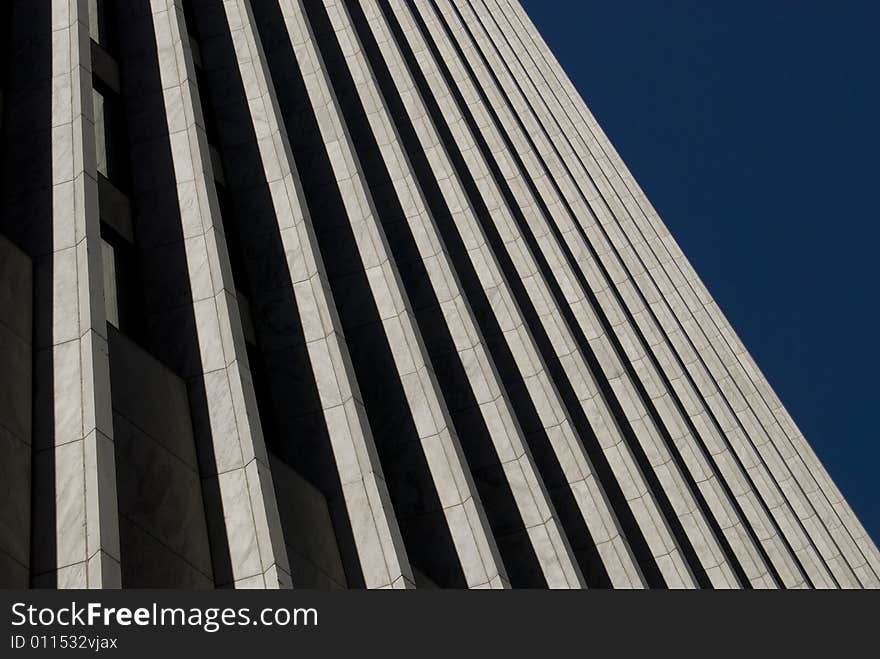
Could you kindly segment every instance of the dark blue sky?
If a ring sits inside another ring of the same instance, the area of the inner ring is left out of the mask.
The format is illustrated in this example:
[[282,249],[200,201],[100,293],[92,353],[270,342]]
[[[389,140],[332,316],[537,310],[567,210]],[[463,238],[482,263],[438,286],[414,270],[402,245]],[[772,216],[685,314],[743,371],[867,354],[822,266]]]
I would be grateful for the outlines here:
[[725,2],[661,0],[521,0],[608,135],[875,541],[880,543],[880,443],[877,430],[880,417],[880,286],[877,272],[880,243],[880,87],[878,83],[880,3],[777,0]]

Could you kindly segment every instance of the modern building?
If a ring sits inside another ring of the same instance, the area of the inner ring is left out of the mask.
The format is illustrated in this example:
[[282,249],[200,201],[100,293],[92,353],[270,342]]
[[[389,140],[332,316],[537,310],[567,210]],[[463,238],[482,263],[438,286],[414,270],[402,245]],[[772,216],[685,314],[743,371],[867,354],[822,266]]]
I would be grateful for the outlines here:
[[628,588],[875,588],[880,586],[880,554],[516,0],[6,0],[2,6],[0,261],[0,585],[7,587]]

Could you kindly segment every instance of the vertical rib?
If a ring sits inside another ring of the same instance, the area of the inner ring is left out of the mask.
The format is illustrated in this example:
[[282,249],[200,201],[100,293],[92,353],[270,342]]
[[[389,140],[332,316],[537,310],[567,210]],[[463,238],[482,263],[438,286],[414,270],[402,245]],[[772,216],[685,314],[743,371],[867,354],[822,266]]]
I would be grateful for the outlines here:
[[[522,193],[522,179],[516,178],[509,181],[492,171],[492,165],[487,159],[486,134],[496,146],[496,157],[507,156],[502,140],[495,130],[462,63],[451,49],[445,33],[430,7],[419,2],[417,16],[426,36],[437,50],[447,74],[439,75],[429,69],[427,78],[438,84],[445,76],[454,86],[444,95],[458,95],[458,109],[450,108],[450,126],[461,151],[469,160],[473,178],[478,184],[495,229],[507,245],[506,251],[521,281],[527,286],[529,297],[536,305],[537,314],[551,339],[552,348],[568,378],[575,388],[582,414],[588,419],[606,460],[620,484],[630,510],[637,521],[637,533],[642,535],[664,584],[677,587],[694,585],[693,577],[651,492],[604,394],[600,390],[569,327],[570,318],[564,319],[564,308],[556,304],[544,272],[535,261],[534,246],[527,244],[527,237],[521,235],[514,216],[526,218],[532,233],[537,233],[542,244],[546,243],[546,231],[533,231],[538,218],[534,202]],[[428,66],[437,67],[437,59],[428,60],[425,45],[417,42],[413,48]],[[413,17],[395,2],[395,12],[402,23],[411,24]],[[505,161],[505,171],[516,171],[512,163]],[[470,126],[481,125],[482,131],[476,134]],[[516,185],[516,197],[509,189]],[[420,31],[413,30],[410,34],[417,37]],[[472,100],[466,104],[464,97]]]
[[668,431],[662,425],[636,378],[635,370],[623,355],[625,349],[633,347],[615,337],[627,320],[614,304],[611,292],[606,285],[588,285],[573,267],[572,262],[583,264],[590,253],[572,230],[571,206],[562,195],[557,182],[550,178],[540,154],[535,151],[540,135],[533,139],[525,134],[510,106],[511,99],[498,85],[469,30],[454,7],[446,3],[438,3],[444,22],[478,83],[489,114],[489,124],[501,131],[500,142],[510,149],[515,169],[520,171],[536,202],[542,210],[532,228],[533,233],[545,235],[542,248],[555,280],[562,285],[575,316],[575,322],[582,336],[589,344],[599,363],[599,370],[634,434],[635,441],[632,445],[648,477],[656,480],[654,492],[667,515],[675,537],[701,584],[722,587],[733,587],[738,581],[681,468],[675,445],[668,442]]
[[[617,287],[629,292],[624,300],[641,333],[649,339],[654,360],[670,383],[678,402],[690,416],[689,422],[694,426],[722,473],[723,481],[734,492],[739,493],[739,505],[748,517],[750,524],[767,546],[765,550],[787,586],[797,586],[802,579],[799,567],[791,555],[790,545],[774,529],[776,522],[768,519],[764,502],[751,493],[748,470],[760,471],[759,460],[751,446],[745,443],[740,429],[730,423],[730,411],[718,407],[713,398],[694,392],[694,380],[699,388],[703,381],[697,373],[696,380],[690,376],[696,356],[685,352],[687,365],[683,370],[679,356],[668,344],[670,339],[675,346],[678,335],[665,333],[657,327],[656,318],[667,319],[663,298],[654,291],[644,295],[638,285],[645,277],[639,277],[639,257],[621,246],[624,233],[616,227],[609,208],[589,177],[576,167],[580,161],[571,166],[581,176],[575,176],[580,191],[590,203],[590,209],[600,220],[601,224],[595,223],[591,214],[578,216],[582,224],[592,225],[606,246],[614,245],[613,253],[618,255],[613,264],[614,271],[625,277],[632,277],[636,282],[627,279]],[[796,521],[773,483],[768,486],[762,473],[756,479],[761,490],[769,499],[774,516],[784,516],[783,529],[797,529]],[[545,114],[540,119],[562,154],[567,166],[573,158],[570,145],[548,119],[555,116]],[[549,102],[555,98],[554,90],[539,86],[545,96],[534,103]],[[805,536],[801,530],[792,540],[799,549],[806,546]],[[539,74],[532,71],[525,82],[543,81]],[[516,54],[527,60],[528,49],[523,48]],[[738,450],[734,454],[727,450],[726,443],[732,443]],[[654,310],[658,305],[664,309],[655,314]],[[505,12],[497,12],[498,17],[506,16]],[[595,183],[602,188],[602,178]],[[708,402],[708,409],[703,409],[703,402]],[[611,223],[610,231],[604,228]],[[722,438],[719,426],[726,437]]]
[[[565,478],[564,487],[571,489],[583,524],[587,527],[610,585],[617,587],[639,587],[644,583],[601,486],[597,481],[589,457],[577,438],[558,391],[549,376],[533,337],[471,205],[459,176],[400,51],[400,46],[394,38],[378,4],[370,0],[361,5],[377,48],[381,53],[400,99],[430,169],[428,174],[438,181],[446,212],[454,226],[457,239],[464,246],[459,259],[466,259],[472,268],[522,380],[528,396],[540,419],[541,427]],[[583,571],[597,568],[581,564]],[[457,268],[464,267],[459,260]]]
[[35,529],[36,534],[53,533],[55,552],[50,564],[31,565],[36,584],[54,575],[57,588],[120,588],[119,537],[106,324],[103,297],[97,181],[91,87],[87,1],[54,0],[51,4],[52,52],[52,191],[52,222],[51,253],[39,255],[35,263],[41,283],[52,289],[37,291],[51,299],[52,326],[49,336],[38,337],[35,377],[53,380],[50,394],[54,407],[49,427],[40,422],[41,433],[35,437],[35,470],[52,469],[55,495],[54,529]]
[[[290,588],[289,567],[245,349],[243,333],[222,225],[195,77],[194,66],[183,15],[177,0],[150,0],[172,156],[172,162],[181,208],[186,206],[183,189],[195,185],[198,200],[184,227],[184,242],[201,361],[187,385],[205,389],[208,423],[197,425],[197,443],[210,444],[215,463],[203,468],[202,478],[217,481],[224,516],[223,525],[213,524],[212,532],[226,535],[222,542],[228,546],[231,574],[215,573],[216,586],[243,588]],[[208,266],[207,276],[203,276],[205,262]]]
[[394,363],[415,427],[468,587],[508,587],[508,581],[478,495],[433,372],[429,364],[423,340],[416,326],[412,309],[397,272],[376,214],[374,201],[367,186],[337,100],[302,5],[298,0],[282,0],[280,6],[290,42],[296,53],[312,107],[322,119],[319,123],[322,139],[329,156],[348,221],[354,234],[356,246]]
[[815,456],[800,459],[784,441],[800,434],[794,425],[786,426],[787,414],[745,351],[735,354],[732,345],[742,348],[726,321],[608,141],[551,56],[520,8],[508,6],[523,27],[522,31],[529,39],[528,53],[538,52],[555,98],[566,107],[555,115],[567,123],[568,132],[579,156],[585,160],[626,235],[649,267],[638,283],[655,290],[658,286],[664,300],[672,301],[672,315],[665,313],[659,317],[670,322],[664,327],[682,351],[698,353],[696,381],[708,401],[720,400],[729,408],[721,413],[736,424],[736,435],[746,430],[773,471],[773,477],[781,484],[789,505],[797,511],[800,521],[842,584],[856,585],[847,563],[859,574],[863,586],[873,580],[864,558],[877,552],[858,523],[848,532],[840,522],[848,517],[846,510],[828,504],[836,495],[825,497],[816,482],[826,482],[825,495],[836,490]]
[[267,70],[261,43],[255,28],[250,0],[225,0],[224,5],[240,74],[249,93],[247,99],[283,245],[296,304],[302,316],[312,376],[316,380],[321,409],[325,420],[362,571],[366,588],[413,588],[414,580],[392,506],[372,435],[365,414],[322,259],[316,241],[313,224],[306,205],[272,82]]
[[[509,398],[487,353],[484,341],[451,263],[405,152],[358,38],[353,29],[346,8],[333,0],[324,3],[338,42],[345,45],[344,57],[372,132],[377,138],[378,150],[391,178],[391,183],[411,232],[419,258],[426,269],[429,282],[463,371],[477,405],[477,412],[485,425],[496,456],[488,456],[486,460],[499,463],[546,584],[552,588],[582,586],[583,582],[546,491],[512,410]],[[519,530],[504,528],[503,532],[519,534]],[[507,573],[513,575],[513,565],[507,564]],[[477,433],[472,433],[471,444],[478,440]],[[438,359],[449,360],[451,355],[443,354]],[[494,510],[487,509],[491,524]],[[473,447],[471,453],[487,450]],[[506,552],[501,546],[502,559]]]
[[[484,3],[472,3],[478,20],[489,36],[498,57],[489,57],[495,67],[503,65],[504,71],[498,72],[515,101],[519,118],[525,123],[529,134],[546,137],[542,156],[576,214],[575,221],[590,232],[578,232],[599,255],[598,262],[606,277],[613,272],[616,302],[627,312],[629,322],[615,329],[627,349],[629,361],[636,365],[636,371],[666,428],[675,429],[671,434],[685,461],[684,468],[691,473],[711,515],[726,538],[746,577],[755,586],[773,585],[774,580],[750,528],[761,529],[769,523],[766,514],[749,518],[751,527],[744,523],[744,512],[755,509],[755,497],[744,480],[738,461],[730,452],[711,412],[703,408],[703,401],[681,369],[645,302],[627,275],[634,257],[629,252],[617,253],[618,233],[606,231],[609,215],[598,193],[584,174],[568,167],[571,151],[546,105],[553,91],[536,83],[536,71],[523,65],[523,48],[511,48],[511,42],[519,43],[512,25],[497,26],[505,19],[503,11],[488,11]],[[782,568],[797,575],[799,570],[794,563]],[[775,532],[770,533],[774,545],[780,544]],[[730,482],[735,485],[739,498],[731,491]],[[589,279],[594,268],[583,270]]]

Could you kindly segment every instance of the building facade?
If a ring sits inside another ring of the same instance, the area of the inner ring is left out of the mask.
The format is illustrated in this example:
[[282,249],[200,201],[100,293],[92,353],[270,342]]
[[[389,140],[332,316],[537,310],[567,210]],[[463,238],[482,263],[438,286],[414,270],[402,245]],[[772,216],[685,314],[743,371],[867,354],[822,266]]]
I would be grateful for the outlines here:
[[516,0],[9,0],[2,2],[2,190],[0,224],[0,583],[4,587],[353,588],[876,588],[880,583],[880,554]]

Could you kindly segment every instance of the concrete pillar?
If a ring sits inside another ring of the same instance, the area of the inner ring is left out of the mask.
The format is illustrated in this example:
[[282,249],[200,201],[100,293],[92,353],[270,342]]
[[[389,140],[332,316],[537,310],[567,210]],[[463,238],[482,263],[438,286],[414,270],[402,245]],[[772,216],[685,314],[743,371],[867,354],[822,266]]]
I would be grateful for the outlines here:
[[193,61],[182,10],[177,0],[152,0],[151,6],[174,172],[182,215],[184,244],[201,361],[188,382],[192,396],[193,389],[203,390],[207,419],[195,420],[197,444],[209,444],[214,464],[203,464],[202,477],[208,482],[207,489],[218,493],[224,519],[212,522],[213,542],[228,548],[228,575],[219,572],[215,563],[216,586],[284,588],[290,586],[289,567],[244,344],[244,336],[222,228],[212,166],[199,100]]
[[321,412],[327,426],[338,473],[366,587],[413,587],[414,581],[392,507],[384,477],[353,370],[308,208],[306,204],[270,76],[267,71],[261,41],[255,29],[250,3],[246,0],[228,0],[223,4],[234,47],[239,74],[247,93],[247,109],[255,129],[259,153],[266,176],[277,228],[282,241],[295,303],[303,324],[309,331],[305,337],[312,377],[316,380]]
[[340,111],[302,6],[298,1],[282,0],[281,8],[291,43],[297,54],[311,102],[317,115],[336,179],[370,287],[416,429],[468,587],[507,587],[507,578],[478,495],[426,354],[423,341],[414,322],[413,313],[381,231],[370,192],[364,181],[347,129],[340,116]]
[[34,434],[34,478],[41,493],[54,492],[54,499],[34,508],[34,562],[31,567],[33,584],[77,588],[111,588],[120,586],[118,518],[106,322],[104,303],[92,97],[87,0],[52,0],[51,7],[52,78],[51,145],[51,252],[39,254],[35,261],[36,295],[40,303],[34,375],[38,382]]
[[[608,205],[625,236],[634,246],[644,264],[642,272],[634,271],[638,286],[646,290],[653,306],[672,303],[666,313],[657,314],[676,350],[683,354],[699,353],[701,359],[688,361],[686,368],[692,372],[703,397],[715,411],[719,403],[725,405],[717,414],[723,420],[725,434],[757,446],[764,469],[778,464],[780,458],[792,464],[790,473],[797,484],[786,488],[787,509],[797,511],[815,508],[834,540],[808,516],[799,522],[818,548],[828,547],[823,559],[834,568],[836,578],[852,584],[853,576],[849,568],[839,563],[842,551],[864,585],[876,578],[876,572],[865,565],[869,556],[876,556],[876,549],[862,542],[858,550],[852,542],[865,537],[860,525],[842,509],[833,514],[827,502],[840,500],[831,481],[815,459],[796,457],[786,447],[781,428],[786,425],[769,413],[769,406],[782,409],[760,372],[753,370],[765,393],[759,395],[730,346],[741,344],[646,198],[610,143],[518,4],[504,2],[507,11],[499,14],[511,17],[516,23],[512,32],[528,42],[522,52],[538,62],[553,92],[545,98],[558,100],[563,109],[554,115],[568,124],[567,135],[601,191],[600,200]],[[771,478],[783,484],[788,478],[778,470]],[[793,440],[798,434],[792,423],[793,431],[785,433]],[[810,475],[804,469],[809,462],[814,473]],[[825,482],[824,497],[820,492],[819,482]],[[746,451],[754,454],[756,450],[747,444]],[[771,443],[754,435],[766,437],[770,433]],[[763,412],[760,424],[754,415]],[[541,81],[543,73],[530,78]],[[846,520],[849,525],[845,531],[841,520]]]

